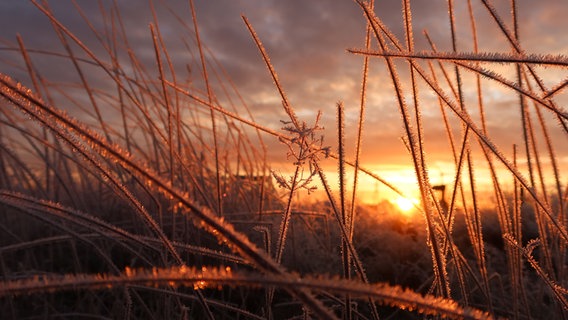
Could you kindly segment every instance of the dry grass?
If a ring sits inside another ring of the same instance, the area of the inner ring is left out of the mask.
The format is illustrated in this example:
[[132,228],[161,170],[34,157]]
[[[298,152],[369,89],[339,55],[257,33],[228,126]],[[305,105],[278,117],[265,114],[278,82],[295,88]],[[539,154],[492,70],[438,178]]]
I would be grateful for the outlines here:
[[[129,43],[117,5],[102,11],[107,29],[97,31],[77,5],[77,12],[99,41],[98,55],[52,14],[47,2],[31,2],[49,19],[64,51],[51,52],[28,48],[22,37],[0,53],[17,52],[17,66],[27,71],[28,78],[19,83],[9,74],[0,74],[0,274],[0,311],[5,319],[76,317],[127,318],[319,318],[324,319],[415,318],[421,315],[443,318],[568,318],[567,187],[563,182],[554,145],[566,142],[568,115],[555,99],[568,82],[562,80],[549,88],[539,75],[538,66],[567,70],[566,56],[525,54],[518,33],[516,3],[511,1],[511,28],[487,0],[475,4],[485,11],[513,50],[509,52],[479,52],[473,5],[468,0],[473,52],[459,51],[453,0],[447,1],[452,52],[440,52],[426,32],[431,51],[415,50],[410,0],[402,0],[405,37],[399,40],[375,12],[372,2],[357,1],[367,22],[366,34],[361,35],[363,47],[348,49],[351,53],[364,56],[353,162],[346,153],[344,104],[337,103],[337,153],[324,144],[320,112],[312,123],[299,118],[251,21],[242,18],[273,80],[288,119],[281,119],[283,130],[276,131],[256,121],[244,103],[236,105],[230,97],[240,97],[200,37],[197,11],[190,0],[192,26],[186,25],[187,47],[202,71],[188,80],[182,80],[164,41],[155,11],[149,29],[156,70],[144,66]],[[372,207],[357,206],[360,175],[367,175],[403,196],[405,191],[362,166],[364,125],[369,81],[369,64],[384,62],[404,128],[403,140],[414,168],[420,199],[414,218],[406,220],[388,202]],[[486,124],[484,87],[498,85],[518,101],[524,145],[515,147],[512,158],[499,148]],[[433,165],[428,160],[422,97],[424,92],[436,96],[455,172],[441,202],[429,175]],[[68,60],[78,81],[65,85],[45,78],[36,65],[39,57]],[[265,139],[278,139],[286,148],[294,169],[291,177],[270,168]],[[484,209],[476,171],[480,166],[489,167],[493,203]],[[312,191],[316,184],[323,188],[327,199],[310,207],[297,198],[301,190]],[[337,160],[338,192],[329,182],[323,163]],[[495,63],[512,66],[516,72],[513,80],[490,68]],[[94,85],[102,79],[112,88],[103,90]],[[474,80],[475,89],[464,87],[467,76]],[[561,128],[561,137],[552,137],[552,127]],[[513,190],[505,192],[505,180],[513,182]],[[529,178],[517,163],[525,161]],[[466,92],[476,97],[475,104],[465,97]],[[352,182],[346,171],[354,171]]]

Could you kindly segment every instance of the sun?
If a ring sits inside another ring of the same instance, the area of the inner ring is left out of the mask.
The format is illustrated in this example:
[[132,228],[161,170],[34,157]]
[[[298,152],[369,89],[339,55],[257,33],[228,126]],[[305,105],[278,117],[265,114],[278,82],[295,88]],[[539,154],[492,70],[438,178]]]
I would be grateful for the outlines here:
[[417,199],[410,199],[405,197],[399,196],[401,197],[396,198],[394,202],[399,208],[402,212],[407,213],[415,207],[413,206],[417,203]]

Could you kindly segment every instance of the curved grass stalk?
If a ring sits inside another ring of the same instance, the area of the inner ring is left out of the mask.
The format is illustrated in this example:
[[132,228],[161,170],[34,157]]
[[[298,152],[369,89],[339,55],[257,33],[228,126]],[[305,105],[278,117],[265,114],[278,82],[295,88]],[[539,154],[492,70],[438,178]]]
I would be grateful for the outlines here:
[[[4,178],[1,179],[9,189],[13,188],[12,184],[15,182],[16,185],[24,186],[28,190],[37,190],[42,193],[46,197],[47,191],[42,188],[42,183],[36,176],[24,161],[13,152],[13,150],[0,141],[0,149],[2,153],[2,158],[0,161],[3,165],[2,173]],[[10,170],[19,178],[14,181],[10,181],[7,177]],[[26,179],[27,176],[30,179]],[[69,195],[70,191],[68,191]]]
[[[72,236],[68,240],[75,250],[76,250],[73,240],[77,239],[91,247],[96,254],[104,261],[115,274],[120,274],[120,271],[107,253],[103,252],[100,246],[96,244],[88,238],[70,229],[64,224],[58,223],[57,218],[61,218],[65,220],[70,220],[75,223],[85,226],[85,224],[74,220],[68,216],[63,215],[56,210],[52,210],[49,206],[44,207],[40,205],[25,203],[22,207],[22,202],[29,199],[21,200],[18,195],[1,192],[0,195],[0,202],[11,207],[34,217],[39,220],[43,221],[56,229],[59,229]],[[124,293],[126,302],[125,310],[126,318],[130,314],[132,301],[128,286],[122,288]],[[125,244],[121,243],[126,249],[136,254],[136,251]],[[5,252],[2,249],[0,252]]]
[[566,311],[568,311],[568,290],[555,282],[547,272],[541,268],[537,261],[533,258],[532,251],[540,244],[540,240],[533,240],[528,243],[526,247],[522,247],[515,239],[514,237],[509,234],[504,235],[504,237],[507,241],[509,245],[514,247],[520,251],[520,252],[525,258],[553,293],[556,300],[562,307]]
[[[162,244],[160,240],[155,238],[144,236],[135,235],[121,228],[106,222],[95,216],[52,202],[5,190],[0,190],[0,202],[18,208],[28,208],[40,212],[44,212],[84,227],[98,233],[90,236],[91,238],[102,237],[113,239],[117,237],[121,239],[118,243],[123,246],[125,240],[129,241],[141,247],[150,249],[156,252],[162,250],[155,245]],[[241,264],[247,264],[244,260],[238,257],[206,248],[189,245],[184,243],[172,242],[172,245],[177,249],[218,259],[225,261],[229,261]],[[44,243],[45,245],[51,239],[54,241],[61,241],[68,237],[62,236],[57,237],[52,237],[24,244],[19,244],[1,247],[0,252],[7,252],[19,250]],[[128,247],[130,251],[137,255],[136,251]],[[148,265],[152,265],[147,259]]]
[[128,204],[132,207],[147,225],[163,242],[176,261],[181,262],[181,259],[169,240],[151,216],[130,191],[121,184],[111,170],[100,161],[97,157],[101,156],[108,159],[107,152],[104,148],[98,152],[98,155],[91,152],[84,143],[91,144],[90,148],[94,148],[98,145],[92,141],[99,140],[99,146],[104,145],[111,145],[107,142],[102,142],[103,138],[93,133],[83,125],[70,119],[58,110],[52,109],[38,100],[28,91],[24,87],[12,84],[10,78],[0,74],[0,96],[4,97],[9,102],[21,108],[22,112],[26,113],[33,117],[44,126],[51,130],[76,150],[91,164],[95,167],[101,176],[109,181],[109,186],[120,196],[127,200]]
[[[57,229],[61,230],[73,237],[68,239],[71,240],[77,239],[89,245],[108,265],[117,275],[120,271],[108,255],[108,253],[104,253],[101,248],[88,238],[74,231],[61,223],[58,223],[57,218],[72,222],[79,225],[88,227],[88,225],[73,217],[48,207],[34,204],[25,203],[16,197],[15,199],[3,193],[0,196],[0,202],[17,210],[23,212],[32,216],[39,220],[43,221]],[[136,252],[134,249],[122,244],[127,249],[132,252]]]
[[[121,237],[121,240],[137,239],[131,241],[144,246],[154,251],[159,252],[161,243],[160,240],[152,237],[135,235],[121,229],[121,233],[127,233],[127,236],[122,238],[122,236],[111,231],[99,233],[80,233],[81,237],[87,239],[100,239],[104,238],[115,239],[115,237]],[[173,242],[174,247],[180,252],[187,252],[198,255],[206,256],[226,262],[248,265],[248,263],[240,257],[222,252],[202,247],[190,245],[185,243]],[[0,247],[0,254],[10,253],[25,250],[29,250],[41,246],[46,246],[61,242],[69,241],[72,237],[68,235],[58,235],[24,242]],[[137,252],[133,250],[133,254],[142,259],[149,265],[153,264]],[[114,225],[113,228],[119,228]]]
[[175,286],[184,286],[204,288],[210,287],[214,288],[221,285],[236,286],[261,287],[274,286],[287,289],[296,288],[342,294],[350,294],[356,297],[364,298],[368,297],[383,305],[404,309],[425,315],[446,317],[452,319],[491,319],[490,315],[482,311],[472,308],[459,306],[454,300],[419,294],[413,291],[396,286],[380,283],[371,285],[344,279],[322,277],[308,277],[292,279],[288,277],[276,275],[262,275],[234,270],[228,268],[204,267],[200,269],[184,266],[168,268],[136,269],[127,268],[121,275],[91,274],[77,274],[33,276],[15,280],[7,280],[0,282],[0,296],[19,295],[42,292],[51,292],[82,289],[95,290],[107,290],[114,287],[131,286],[149,286],[154,287]]
[[[159,252],[159,248],[151,246],[139,237],[106,222],[94,216],[69,208],[64,207],[56,203],[35,198],[21,194],[3,190],[0,190],[0,202],[15,208],[24,208],[44,213],[73,223],[87,228],[97,232],[102,236],[112,234],[131,241],[142,247],[146,247]],[[132,248],[130,251],[135,252]]]
[[[162,193],[178,202],[200,221],[197,225],[209,232],[232,249],[238,252],[248,259],[259,269],[277,274],[290,276],[277,264],[268,257],[242,234],[238,232],[228,223],[212,214],[212,212],[196,203],[186,193],[179,190],[164,180],[145,165],[139,163],[117,145],[111,145],[101,137],[87,129],[84,125],[65,115],[60,111],[48,106],[36,98],[24,87],[20,85],[15,85],[9,77],[0,74],[0,95],[24,112],[28,114],[59,135],[67,140],[70,144],[83,149],[77,142],[82,141],[90,146],[94,151],[108,159],[118,163],[132,174],[137,176]],[[307,291],[300,289],[291,289],[291,293],[301,300],[320,317],[334,320],[335,316]],[[171,243],[163,234],[157,225],[150,218],[149,222],[160,236],[171,252],[175,252]],[[101,168],[99,172],[110,179],[114,179],[107,170]],[[127,189],[118,187],[121,192],[128,194]],[[137,203],[136,199],[132,198],[130,203]],[[85,151],[84,155],[88,157],[90,153]]]
[[[466,124],[467,124],[474,133],[486,147],[490,149],[492,153],[496,155],[500,162],[504,164],[508,171],[512,173],[513,175],[527,191],[530,196],[544,212],[561,235],[563,241],[568,242],[568,233],[552,214],[550,207],[538,197],[524,177],[510,162],[502,153],[492,141],[489,137],[484,134],[474,123],[467,112],[459,109],[456,105],[444,92],[426,73],[421,66],[411,60],[411,62],[418,72],[419,74],[430,87],[459,118]],[[381,26],[381,30],[385,30],[384,26],[382,26],[382,22],[370,11],[366,4],[359,2],[368,14],[370,19],[379,26]]]

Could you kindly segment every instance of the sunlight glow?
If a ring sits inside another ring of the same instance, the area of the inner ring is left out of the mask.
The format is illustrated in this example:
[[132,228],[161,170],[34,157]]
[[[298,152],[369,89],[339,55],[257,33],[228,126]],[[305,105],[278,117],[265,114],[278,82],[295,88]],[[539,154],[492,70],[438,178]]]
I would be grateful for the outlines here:
[[396,198],[394,202],[399,208],[402,212],[407,213],[413,208],[416,203],[417,205],[417,200],[415,199],[409,199],[401,196],[397,198]]

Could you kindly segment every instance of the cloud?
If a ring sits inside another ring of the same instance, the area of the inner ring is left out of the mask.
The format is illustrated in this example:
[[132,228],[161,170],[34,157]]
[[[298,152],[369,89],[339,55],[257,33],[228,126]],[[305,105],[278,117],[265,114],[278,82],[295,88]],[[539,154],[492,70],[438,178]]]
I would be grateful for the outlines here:
[[[346,53],[346,48],[363,48],[366,22],[362,11],[355,2],[324,0],[259,1],[229,0],[203,1],[195,0],[200,34],[208,56],[208,68],[213,73],[223,75],[210,53],[228,74],[259,123],[277,130],[286,116],[281,107],[281,99],[253,41],[242,20],[241,14],[248,18],[268,52],[284,88],[301,119],[312,122],[318,109],[323,111],[326,141],[335,146],[335,110],[337,101],[343,101],[346,108],[348,141],[354,141],[359,111],[363,56]],[[382,59],[372,58],[368,84],[363,156],[368,165],[410,162],[401,138],[404,134],[399,108],[389,73]],[[180,80],[192,79],[192,86],[205,92],[201,75],[201,68],[188,1],[154,1],[160,30]],[[518,0],[520,37],[524,48],[531,53],[565,53],[568,46],[565,17],[568,13],[568,5],[560,1],[541,1],[537,7],[532,0]],[[65,52],[46,17],[28,1],[1,1],[0,6],[0,38],[15,45],[15,34],[20,33],[28,48]],[[489,79],[482,80],[488,129],[495,142],[502,150],[510,151],[512,143],[522,144],[518,94]],[[151,75],[157,79],[155,55],[149,29],[153,19],[148,1],[125,0],[117,2],[128,38],[128,44]],[[451,47],[447,0],[411,1],[416,49],[426,50],[430,48],[422,32],[426,29],[440,50],[451,51]],[[448,146],[437,98],[423,81],[418,80],[428,156],[433,161],[448,161]],[[50,5],[55,15],[104,61],[111,63],[104,49],[70,1],[51,1]],[[474,11],[481,50],[510,52],[511,48],[482,4],[475,4]],[[33,58],[44,77],[58,81],[76,81],[77,74],[68,60],[34,54]],[[405,35],[400,1],[377,1],[376,13],[403,44]],[[109,3],[103,2],[105,15],[101,15],[98,1],[77,1],[95,29],[102,34],[110,31],[108,21],[116,13]],[[459,50],[473,51],[466,1],[454,1]],[[462,70],[468,111],[479,125],[479,116],[476,93],[470,89],[476,83],[466,70]],[[408,64],[398,59],[396,63],[405,89],[409,112],[413,112]],[[561,128],[553,124],[550,128],[559,157],[565,157],[568,152]],[[567,77],[566,73],[551,68],[545,70],[537,69],[551,88]],[[25,80],[25,70],[2,62],[0,71]],[[484,64],[486,68],[502,72],[512,82],[516,82],[515,70],[492,64]],[[497,9],[510,29],[509,2],[496,2]],[[112,84],[103,75],[91,78],[91,84],[101,90]],[[461,125],[456,117],[446,108],[458,143]],[[212,75],[219,101],[227,107],[229,99],[223,94],[218,80]],[[276,140],[269,138],[273,160],[277,160],[282,148]],[[21,60],[13,53],[1,50],[0,58],[21,64]],[[437,76],[447,95],[456,101],[441,72],[437,70]],[[444,62],[445,68],[454,82],[453,65]],[[568,99],[565,95],[558,95],[558,104],[565,105]],[[544,110],[548,124],[555,122],[548,111]],[[129,57],[123,56],[125,70],[129,69]],[[74,45],[73,51],[82,56],[86,56]],[[231,95],[233,102],[238,106],[236,95]],[[425,69],[429,71],[427,63],[420,62]],[[538,123],[533,112],[533,123]]]

